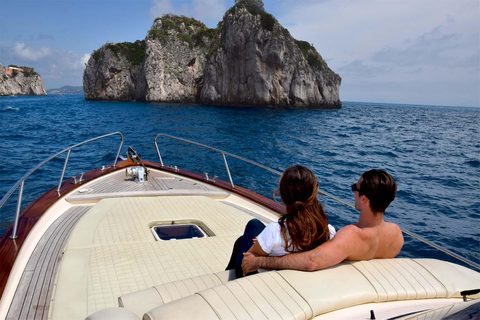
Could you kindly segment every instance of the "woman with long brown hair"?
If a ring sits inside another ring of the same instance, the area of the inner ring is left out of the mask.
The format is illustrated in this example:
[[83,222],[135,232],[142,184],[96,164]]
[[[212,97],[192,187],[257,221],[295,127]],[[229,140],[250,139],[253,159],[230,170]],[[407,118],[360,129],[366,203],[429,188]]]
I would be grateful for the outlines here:
[[[285,170],[281,177],[279,185],[279,192],[287,212],[279,218],[278,222],[272,222],[265,227],[259,220],[253,219],[248,223],[243,237],[240,237],[235,246],[239,248],[233,252],[228,269],[235,268],[237,277],[243,276],[241,265],[243,254],[246,245],[250,244],[249,252],[259,255],[282,256],[293,252],[310,250],[330,239],[335,235],[335,229],[328,223],[328,219],[322,206],[317,199],[318,183],[314,174],[308,169],[300,165],[293,165]],[[252,240],[257,235],[256,241],[251,246]]]

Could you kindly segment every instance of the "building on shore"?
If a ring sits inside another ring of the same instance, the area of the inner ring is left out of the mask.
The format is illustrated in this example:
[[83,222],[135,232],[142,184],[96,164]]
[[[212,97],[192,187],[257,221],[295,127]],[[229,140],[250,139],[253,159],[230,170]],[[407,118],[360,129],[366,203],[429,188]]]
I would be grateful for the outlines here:
[[24,72],[24,70],[20,68],[12,67],[7,67],[5,68],[6,74],[11,74],[15,71],[14,70],[17,72]]

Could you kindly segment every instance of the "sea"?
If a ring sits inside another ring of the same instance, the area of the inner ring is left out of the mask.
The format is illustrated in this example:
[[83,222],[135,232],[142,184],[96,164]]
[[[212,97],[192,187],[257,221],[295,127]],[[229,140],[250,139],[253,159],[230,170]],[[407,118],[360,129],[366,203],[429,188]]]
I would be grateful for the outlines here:
[[[161,103],[123,102],[86,102],[83,95],[0,97],[0,198],[4,196],[19,179],[45,159],[73,145],[92,138],[114,132],[122,132],[124,139],[121,155],[125,157],[128,146],[132,146],[144,160],[159,161],[155,146],[155,135],[162,133],[182,138],[220,149],[280,171],[294,164],[301,164],[311,169],[317,176],[321,190],[353,204],[353,194],[350,188],[364,171],[374,168],[384,169],[394,176],[398,185],[397,197],[385,213],[385,219],[398,224],[402,229],[479,265],[480,258],[480,108],[353,102],[344,102],[340,110],[296,110]],[[164,163],[228,180],[221,154],[160,136],[157,141]],[[118,134],[74,149],[71,153],[64,180],[97,167],[113,163],[121,140]],[[279,176],[231,157],[226,156],[235,183],[269,197],[278,184]],[[66,154],[62,154],[41,168],[26,180],[22,208],[45,191],[58,185]],[[357,221],[357,211],[322,194],[321,199],[331,224],[338,228]],[[457,262],[457,260],[415,238],[405,235],[405,244],[399,256],[437,258]],[[0,210],[0,234],[3,234],[14,218],[17,195],[17,190]]]

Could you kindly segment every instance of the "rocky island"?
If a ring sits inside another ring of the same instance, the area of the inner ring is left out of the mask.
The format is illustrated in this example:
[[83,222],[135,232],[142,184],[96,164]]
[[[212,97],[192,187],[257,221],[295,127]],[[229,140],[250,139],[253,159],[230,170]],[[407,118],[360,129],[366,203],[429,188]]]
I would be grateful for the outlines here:
[[295,40],[286,29],[282,27],[274,17],[263,10],[262,0],[238,0],[236,4],[225,13],[223,19],[215,29],[209,29],[202,23],[193,19],[168,14],[156,19],[145,40],[132,43],[107,43],[93,53],[86,67],[83,80],[85,100],[102,100],[164,102],[191,102],[214,105],[259,106],[286,108],[340,108],[339,90],[341,81],[340,76],[331,70],[317,51],[308,42]]
[[29,67],[19,67],[11,65],[5,69],[0,62],[0,96],[17,95],[46,95],[43,82],[39,74]]

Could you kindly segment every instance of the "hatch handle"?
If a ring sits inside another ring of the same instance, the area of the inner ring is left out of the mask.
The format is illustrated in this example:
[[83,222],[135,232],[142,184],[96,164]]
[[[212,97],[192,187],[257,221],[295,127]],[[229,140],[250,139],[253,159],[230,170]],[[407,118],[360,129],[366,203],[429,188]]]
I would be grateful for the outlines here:
[[480,289],[474,289],[470,290],[465,290],[460,292],[460,293],[463,297],[463,299],[466,303],[467,299],[467,296],[474,295],[480,293]]

